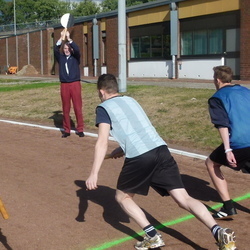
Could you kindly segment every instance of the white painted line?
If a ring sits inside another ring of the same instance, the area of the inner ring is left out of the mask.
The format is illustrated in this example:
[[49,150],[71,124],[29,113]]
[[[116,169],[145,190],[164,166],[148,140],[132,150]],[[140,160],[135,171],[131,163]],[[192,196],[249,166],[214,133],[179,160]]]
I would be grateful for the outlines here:
[[[51,130],[57,130],[62,131],[62,129],[58,128],[33,124],[18,122],[13,121],[5,120],[0,119],[0,122],[3,122],[12,124],[25,126],[34,127]],[[188,152],[180,150],[169,148],[170,152],[172,153],[181,155],[193,158],[204,160],[206,160],[207,156],[202,155]],[[84,132],[85,135],[92,137],[98,137],[98,135],[94,133]],[[109,140],[114,141],[115,141],[113,137],[109,137]],[[70,131],[73,133],[76,131],[72,130]]]
[[[59,128],[52,127],[39,125],[26,123],[18,122],[14,121],[4,120],[0,119],[0,122],[3,122],[11,124],[20,125],[24,126],[35,127],[44,129],[53,130],[63,131],[63,129]],[[84,133],[84,134],[92,137],[98,137],[98,135],[93,133],[85,132]],[[115,141],[113,137],[109,137],[110,140]],[[75,133],[75,130],[71,130],[72,133]]]
[[44,129],[55,130],[59,130],[61,129],[51,127],[38,125],[34,124],[24,123],[12,121],[6,120],[0,120],[0,122],[3,122],[17,125],[21,125],[25,126],[36,127]]
[[205,160],[207,159],[207,156],[202,155],[188,152],[175,149],[169,148],[170,152],[172,153],[181,155],[189,157],[198,159]]

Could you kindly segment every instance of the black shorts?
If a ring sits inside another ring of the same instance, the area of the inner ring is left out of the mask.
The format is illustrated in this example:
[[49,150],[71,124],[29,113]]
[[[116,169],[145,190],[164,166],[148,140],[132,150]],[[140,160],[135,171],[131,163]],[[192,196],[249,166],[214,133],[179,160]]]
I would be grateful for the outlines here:
[[160,195],[165,196],[169,195],[168,191],[179,188],[184,188],[177,164],[174,159],[171,155],[166,145],[155,148],[155,149],[136,157],[132,158],[126,158],[121,172],[117,184],[117,189],[127,193],[146,195],[148,194],[149,188],[150,186],[157,191]]
[[225,151],[224,146],[224,144],[222,144],[214,150],[210,155],[209,157],[212,161],[228,167],[238,171],[245,167],[248,162],[250,162],[250,147],[238,149],[234,149],[233,152],[237,163],[237,167],[235,168],[230,166],[227,160]]

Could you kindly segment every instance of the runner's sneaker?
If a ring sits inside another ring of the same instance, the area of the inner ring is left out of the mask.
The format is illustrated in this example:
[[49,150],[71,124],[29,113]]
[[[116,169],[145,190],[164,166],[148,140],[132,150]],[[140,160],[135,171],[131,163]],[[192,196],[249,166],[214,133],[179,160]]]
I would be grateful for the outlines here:
[[220,211],[212,215],[213,217],[214,218],[219,220],[220,219],[226,219],[230,218],[235,215],[237,214],[237,212],[235,208],[231,208],[230,210],[226,210],[223,206]]
[[145,250],[157,248],[164,246],[165,246],[165,244],[161,237],[161,235],[157,233],[154,237],[151,237],[146,234],[143,241],[138,241],[135,246],[136,249],[141,250]]
[[237,250],[235,243],[235,238],[234,231],[230,230],[232,229],[224,228],[220,228],[218,234],[218,242],[219,250]]

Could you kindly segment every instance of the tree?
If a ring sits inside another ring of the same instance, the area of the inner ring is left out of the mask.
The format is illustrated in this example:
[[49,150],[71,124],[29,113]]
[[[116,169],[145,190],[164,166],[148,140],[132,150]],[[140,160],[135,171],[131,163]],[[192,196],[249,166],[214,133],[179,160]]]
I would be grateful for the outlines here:
[[[101,3],[102,11],[102,12],[106,12],[118,9],[118,0],[105,0]],[[140,4],[146,3],[152,1],[157,1],[155,0],[126,0],[126,5],[127,7]]]
[[130,0],[126,0],[126,5],[127,7],[135,5],[142,4],[144,2],[149,2],[147,1],[142,1]]
[[85,0],[75,5],[74,11],[73,9],[72,14],[76,17],[86,16],[93,15],[99,13],[100,13],[100,7],[94,2],[91,1],[93,0]]
[[14,16],[13,9],[12,5],[14,5],[10,2],[7,2],[3,0],[0,0],[0,24],[4,25],[6,24],[13,23]]
[[153,1],[157,1],[155,0],[126,0],[126,5],[127,7],[130,6],[141,4]]
[[35,1],[33,0],[16,0],[15,10],[16,14],[16,22],[19,23],[24,23],[33,22],[36,18],[36,13],[34,8],[35,4]]
[[[17,24],[33,22],[39,22],[58,19],[65,13],[70,13],[77,17],[93,15],[102,12],[106,12],[118,9],[118,0],[104,0],[100,6],[91,0],[84,0],[79,3],[75,2],[72,3],[58,0],[15,0],[15,6],[16,22]],[[13,0],[11,1],[0,0],[0,25],[9,24],[14,24],[14,5]],[[126,7],[130,6],[144,3],[156,0],[126,0]]]
[[[15,6],[16,22],[17,24],[24,23],[40,21],[44,21],[56,19],[60,18],[64,14],[71,11],[71,8],[69,3],[58,0],[15,0]],[[2,17],[0,14],[0,24],[14,24],[14,5],[13,1],[9,2],[3,1],[5,0],[0,0],[0,10]]]
[[118,9],[118,0],[104,0],[101,4],[102,12],[106,12]]
[[[46,20],[57,19],[63,15],[61,14],[64,14],[61,10],[62,7],[67,6],[69,9],[69,2],[68,4],[64,2],[63,1],[64,5],[59,4],[59,0],[52,0],[54,1],[48,0],[38,0],[40,1],[35,1],[34,7],[33,7],[35,11],[35,17],[36,21],[41,21],[41,20],[45,21]],[[59,8],[60,5],[61,8]],[[34,21],[33,19],[32,21]]]

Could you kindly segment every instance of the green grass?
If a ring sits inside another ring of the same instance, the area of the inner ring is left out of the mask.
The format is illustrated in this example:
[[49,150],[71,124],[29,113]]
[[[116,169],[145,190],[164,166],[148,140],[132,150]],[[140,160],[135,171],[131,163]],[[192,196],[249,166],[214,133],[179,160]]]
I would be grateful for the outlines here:
[[23,84],[17,83],[19,84],[12,84],[8,85],[4,84],[5,85],[0,85],[0,92],[18,91],[19,91],[31,89],[44,88],[45,88],[53,86],[58,85],[58,83],[44,83],[40,82],[42,83],[37,83],[25,84],[21,83]]
[[[190,148],[209,151],[220,143],[220,139],[217,131],[210,122],[207,103],[208,98],[213,94],[215,90],[201,89],[173,88],[159,86],[128,85],[127,92],[122,94],[134,97],[142,106],[148,115],[152,123],[156,128],[158,132],[168,143]],[[36,122],[40,124],[53,125],[53,120],[50,118],[55,111],[61,111],[60,89],[59,82],[53,83],[36,83],[22,84],[13,82],[10,84],[0,84],[0,93],[1,97],[0,110],[0,117],[14,120]],[[97,94],[96,85],[92,83],[82,83],[82,91],[84,107],[83,111],[86,128],[88,130],[95,131],[95,108],[100,102]],[[72,118],[75,122],[75,117],[72,109]]]
[[11,83],[15,82],[16,83],[21,82],[21,80],[15,79],[0,79],[0,85],[2,83],[6,84],[7,83]]
[[220,143],[220,139],[216,131],[210,121],[208,110],[207,100],[214,92],[214,90],[200,89],[173,88],[154,86],[132,86],[128,88],[128,94],[138,100],[145,110],[153,124],[161,136],[168,142],[188,147],[204,149],[212,149]]

